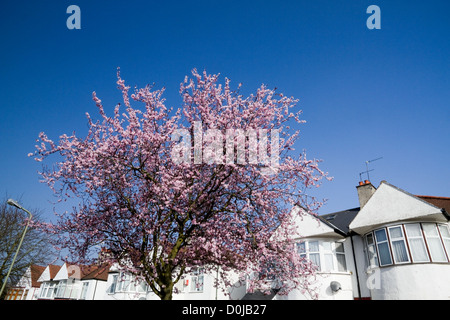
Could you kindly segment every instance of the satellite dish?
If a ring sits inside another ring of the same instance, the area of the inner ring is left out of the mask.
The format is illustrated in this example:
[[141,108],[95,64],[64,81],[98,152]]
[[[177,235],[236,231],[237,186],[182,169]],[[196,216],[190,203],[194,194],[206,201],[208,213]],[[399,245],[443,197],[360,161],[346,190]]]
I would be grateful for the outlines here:
[[336,281],[332,281],[330,284],[330,287],[333,292],[337,292],[342,289],[341,285],[340,283]]

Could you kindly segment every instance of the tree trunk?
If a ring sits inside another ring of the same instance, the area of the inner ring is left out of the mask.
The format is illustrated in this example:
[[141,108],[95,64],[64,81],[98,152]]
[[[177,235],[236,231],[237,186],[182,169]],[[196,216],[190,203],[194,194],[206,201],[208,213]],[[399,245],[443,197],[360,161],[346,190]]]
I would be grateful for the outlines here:
[[166,289],[161,291],[161,295],[160,296],[161,300],[172,300],[172,292],[173,292],[172,288],[168,289],[168,288]]

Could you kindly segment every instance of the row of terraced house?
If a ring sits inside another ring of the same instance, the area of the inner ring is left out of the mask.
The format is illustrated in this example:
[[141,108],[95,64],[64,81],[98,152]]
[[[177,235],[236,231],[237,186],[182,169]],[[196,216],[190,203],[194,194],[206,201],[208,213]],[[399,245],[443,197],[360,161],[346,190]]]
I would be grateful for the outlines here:
[[[315,284],[319,299],[337,299],[341,300],[356,299],[450,299],[450,234],[449,227],[450,197],[414,195],[383,180],[377,188],[368,181],[363,181],[356,187],[359,201],[359,207],[318,216],[307,213],[296,221],[298,233],[291,235],[297,243],[296,250],[318,267]],[[135,281],[129,274],[121,273],[115,266],[92,267],[82,267],[65,263],[61,266],[51,265],[43,267],[32,265],[15,287],[9,289],[7,299],[36,299],[137,300],[158,298],[147,288],[146,283]],[[287,295],[279,296],[275,290],[269,295],[248,292],[245,284],[233,286],[224,292],[214,287],[215,274],[207,274],[199,267],[177,284],[178,293],[174,295],[174,299],[307,299],[311,298],[298,290],[293,290]],[[292,209],[293,215],[304,208],[297,206]]]

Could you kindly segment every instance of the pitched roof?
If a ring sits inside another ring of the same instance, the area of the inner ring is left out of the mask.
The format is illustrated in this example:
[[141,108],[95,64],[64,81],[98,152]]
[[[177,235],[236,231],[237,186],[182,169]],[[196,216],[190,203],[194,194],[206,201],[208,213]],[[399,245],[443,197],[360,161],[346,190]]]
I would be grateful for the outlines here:
[[46,267],[33,264],[30,266],[31,276],[31,286],[36,288],[40,287],[40,283],[37,281],[45,269]]
[[420,198],[434,205],[439,208],[445,209],[446,212],[450,214],[450,197],[427,196],[424,195],[416,195],[416,197]]
[[[418,197],[408,192],[390,184],[383,180],[377,189],[355,218],[350,224],[350,229],[359,234],[363,234],[379,226],[401,221],[424,220],[440,222],[447,222],[450,218],[447,212],[424,198]],[[436,197],[432,197],[434,202]]]
[[318,216],[321,220],[330,225],[336,229],[340,231],[346,235],[349,233],[349,225],[360,211],[360,207],[337,212],[327,214]]
[[83,274],[86,274],[81,278],[84,280],[88,280],[93,279],[98,280],[107,281],[108,275],[108,273],[110,269],[110,265],[108,264],[98,266],[92,265],[82,271]]
[[52,264],[48,265],[48,266],[50,274],[50,279],[53,279],[56,275],[60,269],[62,267],[58,265],[53,265]]

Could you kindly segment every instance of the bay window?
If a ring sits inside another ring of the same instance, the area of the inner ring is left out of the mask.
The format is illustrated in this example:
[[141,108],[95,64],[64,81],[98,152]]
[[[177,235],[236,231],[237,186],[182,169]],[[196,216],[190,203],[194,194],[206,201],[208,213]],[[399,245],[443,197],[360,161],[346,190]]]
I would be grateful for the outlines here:
[[335,271],[346,272],[346,265],[344,248],[343,243],[331,241],[321,240],[302,240],[296,244],[297,248],[297,251],[301,257],[309,260],[316,266],[318,271],[326,272]]
[[432,223],[407,223],[398,225],[388,226],[384,228],[377,229],[369,233],[364,236],[365,244],[365,251],[369,267],[380,266],[388,266],[393,264],[416,263],[423,263],[432,262],[445,263],[449,262],[448,255],[450,252],[450,232],[447,225]]

